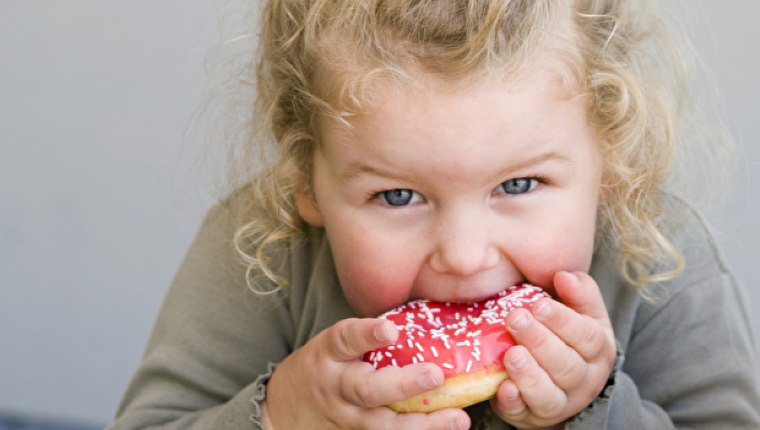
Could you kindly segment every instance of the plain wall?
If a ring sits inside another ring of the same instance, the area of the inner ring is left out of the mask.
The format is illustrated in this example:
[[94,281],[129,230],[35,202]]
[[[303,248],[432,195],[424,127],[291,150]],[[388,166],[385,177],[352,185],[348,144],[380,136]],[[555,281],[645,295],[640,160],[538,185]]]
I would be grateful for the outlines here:
[[202,64],[216,30],[210,1],[22,0],[0,2],[0,410],[106,423],[114,413],[118,401],[141,356],[151,326],[166,290],[210,201],[194,177],[194,155],[184,135],[206,80]]
[[[211,200],[193,165],[197,151],[184,136],[206,80],[202,62],[215,40],[215,2],[195,0],[178,2],[86,0],[14,0],[0,2],[0,343],[0,410],[106,423],[139,361],[160,302]],[[725,211],[716,211],[712,220],[727,260],[747,289],[752,310],[760,307],[760,292],[753,273],[760,250],[760,230],[757,223],[760,174],[760,102],[760,33],[755,18],[760,15],[760,4],[752,0],[736,0],[729,4],[704,0],[686,2],[694,18],[700,6],[713,29],[711,35],[700,26],[696,43],[712,68],[725,99],[728,122],[743,152],[736,181]],[[756,338],[760,332],[759,318],[753,315]]]

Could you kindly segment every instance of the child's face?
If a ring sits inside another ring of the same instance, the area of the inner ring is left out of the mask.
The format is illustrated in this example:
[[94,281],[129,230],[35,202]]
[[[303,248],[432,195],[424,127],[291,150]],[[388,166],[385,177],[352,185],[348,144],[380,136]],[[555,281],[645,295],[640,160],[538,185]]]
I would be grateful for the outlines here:
[[476,301],[524,280],[551,290],[555,271],[590,269],[601,177],[601,160],[595,135],[586,118],[586,101],[583,96],[572,97],[558,79],[540,73],[514,82],[483,79],[475,84],[453,88],[430,77],[415,86],[379,85],[367,114],[351,120],[352,131],[329,118],[321,122],[322,144],[314,156],[313,200],[303,195],[296,196],[299,212],[308,223],[326,227],[340,281],[348,301],[360,315],[373,316],[415,297],[444,301]]

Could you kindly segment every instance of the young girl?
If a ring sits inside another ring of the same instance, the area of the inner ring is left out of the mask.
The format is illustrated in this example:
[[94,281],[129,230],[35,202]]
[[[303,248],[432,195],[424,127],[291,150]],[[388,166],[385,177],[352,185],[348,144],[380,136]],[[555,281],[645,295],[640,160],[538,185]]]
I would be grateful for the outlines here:
[[[261,51],[257,71],[258,99],[272,139],[250,139],[268,163],[207,216],[164,303],[141,366],[131,384],[111,428],[274,429],[384,428],[441,429],[563,428],[567,429],[760,428],[760,394],[755,353],[741,291],[721,260],[701,220],[682,201],[664,191],[676,143],[681,78],[677,55],[660,35],[662,28],[650,1],[578,0],[413,1],[409,0],[269,0],[261,18]],[[376,370],[359,359],[366,351],[392,343],[398,334],[394,324],[373,317],[417,297],[450,302],[474,302],[522,281],[541,286],[554,297],[510,314],[505,327],[519,343],[503,356],[508,375],[494,399],[462,410],[398,414],[383,406],[442,385],[443,371],[431,362]]]

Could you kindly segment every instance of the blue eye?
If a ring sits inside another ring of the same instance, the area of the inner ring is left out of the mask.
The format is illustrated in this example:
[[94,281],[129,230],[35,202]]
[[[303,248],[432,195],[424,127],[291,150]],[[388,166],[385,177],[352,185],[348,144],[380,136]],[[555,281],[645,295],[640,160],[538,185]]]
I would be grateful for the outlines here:
[[506,181],[500,184],[500,187],[505,193],[514,195],[527,193],[533,189],[538,185],[538,180],[534,178],[514,178]]
[[379,199],[388,204],[392,206],[403,206],[407,205],[412,201],[415,196],[415,192],[409,189],[395,189],[381,192],[377,195]]

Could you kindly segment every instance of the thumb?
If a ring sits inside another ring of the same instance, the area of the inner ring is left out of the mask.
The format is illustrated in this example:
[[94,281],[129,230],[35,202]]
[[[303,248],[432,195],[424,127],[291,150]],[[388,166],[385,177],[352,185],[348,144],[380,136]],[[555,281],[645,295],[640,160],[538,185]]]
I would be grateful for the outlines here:
[[609,320],[608,314],[599,288],[596,282],[587,273],[578,271],[574,272],[560,271],[555,274],[554,279],[554,286],[556,293],[564,304],[579,313],[593,318],[597,320]]
[[394,324],[385,320],[373,318],[350,318],[339,321],[325,330],[314,340],[320,343],[327,356],[336,361],[351,361],[376,348],[390,344],[396,340],[398,332]]

